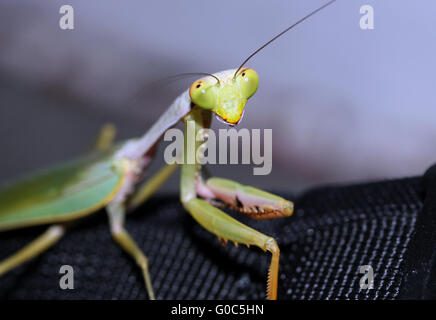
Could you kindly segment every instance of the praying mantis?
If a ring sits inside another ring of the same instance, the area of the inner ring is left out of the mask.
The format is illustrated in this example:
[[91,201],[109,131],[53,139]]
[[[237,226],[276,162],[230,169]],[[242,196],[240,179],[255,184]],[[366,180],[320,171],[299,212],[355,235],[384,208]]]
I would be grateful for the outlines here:
[[266,219],[292,216],[294,207],[292,202],[270,193],[223,178],[213,177],[206,179],[201,174],[201,165],[197,162],[187,164],[186,157],[196,153],[202,141],[191,144],[185,143],[189,122],[194,124],[195,136],[202,129],[210,128],[213,113],[221,121],[231,126],[238,124],[242,117],[247,102],[258,89],[259,77],[253,69],[244,67],[247,61],[266,46],[298,24],[335,1],[332,0],[312,12],[277,35],[254,52],[237,68],[203,76],[192,84],[190,88],[177,97],[167,110],[142,137],[129,140],[113,145],[114,131],[112,127],[104,127],[96,145],[96,150],[74,160],[33,174],[9,183],[0,189],[0,231],[10,230],[44,224],[51,225],[42,235],[11,256],[0,262],[0,276],[49,249],[62,238],[74,221],[98,211],[105,206],[108,215],[111,234],[116,243],[135,260],[142,272],[145,286],[150,299],[155,299],[147,258],[124,227],[125,215],[149,199],[180,165],[168,164],[147,181],[142,182],[146,170],[154,154],[155,147],[166,131],[180,121],[185,123],[184,161],[181,165],[180,200],[185,210],[203,227],[224,242],[232,241],[236,244],[254,245],[272,254],[268,274],[266,299],[277,299],[277,293],[280,250],[275,239],[243,224],[216,207],[217,204],[224,205],[243,213],[254,219]]

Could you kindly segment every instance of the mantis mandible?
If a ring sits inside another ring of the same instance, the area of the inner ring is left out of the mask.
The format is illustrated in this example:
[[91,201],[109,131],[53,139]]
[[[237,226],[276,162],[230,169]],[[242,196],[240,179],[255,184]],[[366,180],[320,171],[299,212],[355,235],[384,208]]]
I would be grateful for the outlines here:
[[[94,151],[73,161],[45,170],[12,182],[0,189],[0,231],[8,230],[43,224],[52,224],[44,233],[22,249],[0,263],[0,276],[47,250],[61,239],[68,227],[73,221],[106,207],[112,236],[122,249],[135,259],[142,272],[149,299],[155,299],[146,257],[124,227],[125,213],[143,203],[165,182],[179,165],[173,164],[165,166],[147,181],[141,184],[142,178],[153,155],[156,145],[165,132],[181,119],[185,124],[185,136],[188,122],[193,121],[196,135],[202,128],[209,128],[213,114],[222,121],[232,126],[241,121],[246,103],[258,89],[259,78],[254,69],[243,67],[249,59],[266,46],[298,24],[335,1],[333,0],[320,7],[286,29],[251,54],[238,68],[210,74],[196,81],[172,103],[168,109],[142,137],[112,145],[113,131],[111,127],[104,128]],[[216,207],[217,202],[243,213],[254,219],[263,219],[287,217],[293,213],[293,203],[280,197],[252,187],[242,185],[235,181],[215,177],[204,179],[201,174],[201,166],[198,162],[189,164],[186,160],[187,154],[195,154],[201,142],[190,145],[185,137],[184,150],[185,161],[181,166],[180,199],[184,207],[200,225],[223,241],[256,246],[272,254],[268,275],[266,299],[277,299],[279,258],[280,252],[276,240],[239,222]]]

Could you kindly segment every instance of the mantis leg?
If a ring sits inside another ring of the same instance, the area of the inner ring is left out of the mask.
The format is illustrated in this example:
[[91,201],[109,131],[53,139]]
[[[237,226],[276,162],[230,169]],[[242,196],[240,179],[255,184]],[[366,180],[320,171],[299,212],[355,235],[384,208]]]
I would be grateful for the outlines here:
[[116,128],[113,124],[109,123],[105,123],[102,127],[98,136],[95,143],[94,148],[96,150],[104,150],[110,147],[112,144],[114,140],[116,133]]
[[266,219],[284,217],[292,215],[293,211],[293,203],[280,197],[256,188],[242,185],[237,182],[231,180],[219,178],[208,178],[205,183],[199,176],[196,181],[196,192],[207,200],[206,201],[198,199],[189,201],[187,207],[196,220],[208,230],[216,235],[225,241],[228,239],[238,242],[257,245],[264,250],[269,250],[272,254],[272,259],[268,277],[267,299],[276,299],[278,270],[279,262],[279,249],[274,239],[266,236],[254,230],[243,225],[239,222],[227,216],[221,211],[215,208],[211,209],[209,202],[213,204],[223,204],[241,212],[254,219]]
[[230,240],[234,242],[248,245],[255,245],[265,251],[269,251],[272,255],[272,257],[268,273],[267,290],[267,299],[274,300],[277,298],[277,287],[280,250],[274,238],[265,235],[249,227],[234,219],[219,209],[216,208],[204,200],[198,198],[194,198],[182,203],[187,211],[193,216],[195,220],[207,230],[225,241]]
[[246,215],[254,219],[267,219],[291,216],[293,212],[293,203],[283,198],[256,188],[250,186],[246,186],[234,181],[226,179],[213,177],[206,180],[205,183],[202,179],[198,178],[196,187],[197,193],[210,202],[216,205],[225,205]]
[[185,132],[184,157],[185,161],[181,170],[181,179],[180,183],[181,189],[181,201],[184,207],[193,217],[199,224],[222,240],[226,241],[230,240],[236,243],[240,243],[248,245],[255,245],[265,251],[269,251],[272,255],[271,261],[268,273],[267,290],[267,299],[275,300],[277,296],[278,274],[280,250],[275,239],[245,225],[228,215],[205,200],[197,198],[197,194],[211,198],[215,198],[214,194],[208,188],[204,188],[204,195],[200,192],[201,187],[200,173],[201,166],[197,163],[189,163],[187,160],[188,155],[196,155],[196,151],[199,146],[200,142],[194,143],[189,143],[188,132],[192,134],[190,126],[190,119],[195,121],[194,131],[195,137],[201,128],[207,127],[210,120],[210,113],[205,115],[203,111],[194,108],[191,113],[184,118],[186,128]]
[[155,297],[148,268],[148,261],[145,255],[137,245],[130,235],[125,229],[124,226],[125,210],[124,205],[117,203],[111,203],[107,208],[108,213],[109,217],[110,227],[111,233],[114,239],[121,247],[124,251],[134,258],[139,267],[141,268],[147,292],[150,299],[154,301]]
[[129,200],[128,205],[129,210],[133,209],[137,207],[149,199],[167,180],[174,172],[178,166],[177,164],[170,164],[172,165],[167,165],[159,170],[154,176],[149,179],[142,185],[138,189]]
[[44,233],[37,238],[26,246],[8,258],[0,262],[0,276],[4,274],[14,268],[30,260],[48,249],[58,242],[65,232],[65,225],[53,225],[47,229]]

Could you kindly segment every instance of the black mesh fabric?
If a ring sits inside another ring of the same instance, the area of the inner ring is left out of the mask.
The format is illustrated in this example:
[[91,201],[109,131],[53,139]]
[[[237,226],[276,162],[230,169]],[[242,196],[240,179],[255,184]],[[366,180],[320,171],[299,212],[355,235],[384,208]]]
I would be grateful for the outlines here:
[[[281,250],[278,299],[397,299],[401,291],[404,274],[403,262],[416,225],[417,218],[423,205],[422,187],[420,177],[398,180],[342,187],[329,187],[313,190],[296,199],[294,215],[290,218],[265,221],[253,221],[237,213],[231,213],[237,219],[277,239]],[[127,217],[126,227],[148,257],[152,279],[158,299],[264,299],[267,273],[270,256],[257,248],[236,247],[230,243],[224,248],[216,238],[200,227],[182,207],[177,197],[161,197],[157,196]],[[102,211],[85,219],[77,226],[71,229],[58,244],[39,257],[0,278],[0,297],[12,299],[147,299],[140,271],[131,258],[124,253],[112,240],[108,227],[106,214]],[[43,227],[0,233],[0,260],[22,247],[43,231]],[[62,291],[59,286],[59,269],[61,265],[71,265],[74,269],[75,289]],[[374,271],[374,290],[360,289],[359,281],[363,275],[358,272],[361,265],[371,265]]]

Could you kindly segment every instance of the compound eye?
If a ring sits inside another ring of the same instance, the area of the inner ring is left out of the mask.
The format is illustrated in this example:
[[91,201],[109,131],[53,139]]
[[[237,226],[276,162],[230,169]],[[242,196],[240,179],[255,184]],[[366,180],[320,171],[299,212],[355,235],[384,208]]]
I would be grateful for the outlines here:
[[242,95],[247,99],[251,97],[257,90],[259,82],[259,78],[257,72],[252,69],[248,68],[244,68],[246,69],[241,70],[238,75],[236,80],[239,85]]
[[191,100],[194,104],[199,106],[205,109],[212,109],[216,104],[216,93],[214,89],[214,86],[207,83],[202,80],[198,80],[191,85],[189,92]]

